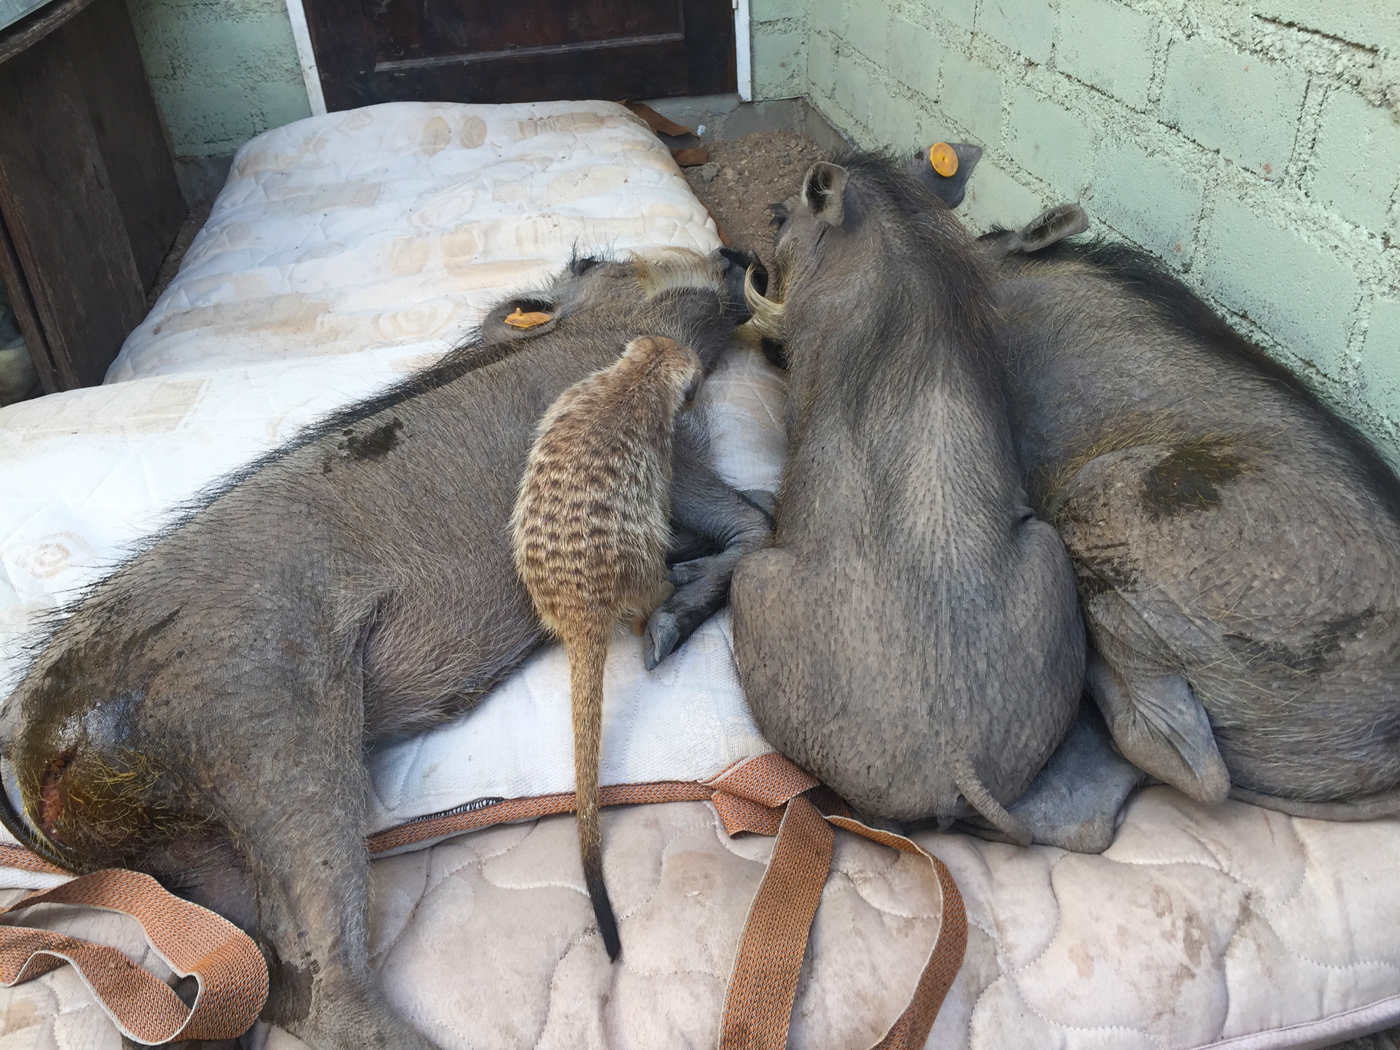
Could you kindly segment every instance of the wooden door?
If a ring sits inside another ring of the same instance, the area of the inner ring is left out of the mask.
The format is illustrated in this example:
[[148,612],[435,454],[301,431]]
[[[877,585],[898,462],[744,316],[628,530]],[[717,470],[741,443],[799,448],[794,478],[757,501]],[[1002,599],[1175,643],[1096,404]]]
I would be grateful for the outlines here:
[[558,99],[631,99],[719,93],[736,90],[735,45],[731,0],[302,0],[328,110],[332,111],[385,101],[424,100],[496,103]]

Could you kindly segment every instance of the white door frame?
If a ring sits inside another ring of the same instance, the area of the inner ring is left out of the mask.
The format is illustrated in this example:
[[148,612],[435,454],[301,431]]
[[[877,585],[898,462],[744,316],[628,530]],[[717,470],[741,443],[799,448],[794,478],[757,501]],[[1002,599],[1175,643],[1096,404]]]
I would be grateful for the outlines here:
[[325,115],[327,110],[305,14],[301,0],[285,0],[312,114],[317,115]]
[[731,0],[734,16],[735,29],[737,89],[741,100],[748,102],[752,101],[752,59],[750,17],[750,0]]

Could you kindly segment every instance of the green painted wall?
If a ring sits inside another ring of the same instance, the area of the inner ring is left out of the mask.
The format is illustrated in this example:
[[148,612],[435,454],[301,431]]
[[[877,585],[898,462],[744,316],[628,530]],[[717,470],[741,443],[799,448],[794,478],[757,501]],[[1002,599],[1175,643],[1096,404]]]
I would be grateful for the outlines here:
[[974,227],[1025,222],[1049,203],[1082,201],[1104,234],[1136,242],[1164,259],[1245,333],[1307,377],[1317,389],[1396,452],[1400,449],[1400,5],[1369,0],[753,0],[755,89],[759,98],[803,94],[833,125],[859,144],[911,148],[941,139],[977,141],[987,149],[963,212]]
[[310,109],[284,0],[127,0],[152,89],[169,128],[176,156],[187,157],[228,155],[257,133],[310,115]]

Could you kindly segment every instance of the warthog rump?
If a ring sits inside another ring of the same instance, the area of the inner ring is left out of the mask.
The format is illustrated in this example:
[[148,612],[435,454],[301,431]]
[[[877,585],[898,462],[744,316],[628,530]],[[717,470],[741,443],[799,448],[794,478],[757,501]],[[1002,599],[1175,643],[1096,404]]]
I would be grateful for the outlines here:
[[1400,812],[1400,482],[1372,448],[1288,371],[1230,329],[1160,263],[1130,246],[1062,240],[1088,227],[1082,211],[1068,204],[1051,210],[1018,232],[996,230],[982,241],[996,268],[995,296],[1004,319],[1013,430],[1033,507],[1058,526],[1074,561],[1093,650],[1087,680],[1120,752],[1143,769],[1205,803],[1233,796],[1299,815],[1350,819]]
[[[384,1004],[369,974],[366,945],[366,744],[444,721],[467,710],[541,642],[541,626],[513,562],[509,522],[538,419],[565,388],[614,361],[634,336],[660,334],[690,347],[711,368],[743,314],[736,281],[742,270],[725,259],[677,252],[625,261],[578,258],[548,289],[502,303],[489,314],[477,339],[392,391],[340,413],[218,486],[199,506],[81,599],[48,639],[0,714],[1,801],[7,827],[33,849],[74,870],[124,864],[170,879],[256,936],[268,955],[273,980],[267,1015],[319,1050],[431,1047]],[[700,560],[650,622],[650,653],[658,660],[722,603],[737,558],[768,542],[769,517],[719,479],[708,464],[698,429],[676,432],[670,510]]]
[[1068,557],[1052,526],[1036,518],[1024,495],[1005,407],[990,291],[982,255],[947,208],[921,182],[878,155],[856,154],[810,169],[798,194],[779,209],[772,297],[753,299],[756,325],[784,341],[789,368],[788,457],[780,494],[776,547],[745,558],[733,580],[735,655],[756,721],[773,743],[869,815],[907,820],[980,814],[1008,836],[1024,842],[1035,832],[1003,808],[1021,794],[1064,736],[1079,705],[1086,646]]

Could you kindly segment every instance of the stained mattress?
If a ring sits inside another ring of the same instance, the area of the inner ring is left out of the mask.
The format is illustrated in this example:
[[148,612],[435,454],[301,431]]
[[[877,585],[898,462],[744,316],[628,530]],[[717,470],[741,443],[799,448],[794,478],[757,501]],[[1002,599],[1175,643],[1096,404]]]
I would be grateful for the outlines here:
[[[576,248],[715,247],[715,231],[662,146],[624,108],[593,102],[490,107],[403,103],[314,118],[259,136],[240,150],[227,185],[174,282],[125,345],[105,384],[0,410],[0,669],[12,678],[23,662],[22,644],[44,617],[214,478],[283,441],[322,413],[388,385],[453,346],[492,300],[541,280]],[[1133,800],[1114,845],[1100,858],[928,833],[916,838],[952,870],[969,912],[968,956],[928,1039],[930,1048],[1062,1048],[1313,1047],[1400,1021],[1400,820],[1346,825],[1296,819],[1235,803],[1203,808],[1168,788],[1149,788]],[[709,802],[678,802],[604,811],[606,873],[625,945],[618,964],[606,961],[582,884],[571,817],[555,817],[481,830],[374,862],[371,961],[391,1003],[444,1048],[713,1046],[740,932],[773,845],[767,837],[728,836]],[[789,1046],[858,1048],[872,1044],[905,1005],[942,916],[924,863],[840,833],[799,984]],[[489,795],[519,796],[569,789],[566,667],[558,650],[544,650],[469,717],[380,754],[373,772],[376,828]],[[653,675],[642,671],[633,640],[619,635],[610,658],[603,781],[699,777],[706,768],[768,750],[747,714],[733,669],[727,619],[721,615]],[[754,352],[737,347],[705,390],[720,469],[743,487],[773,487],[781,459],[782,380]],[[69,968],[0,994],[0,1049],[117,1050],[118,1033]],[[23,920],[113,944],[159,974],[164,969],[129,919],[45,905]],[[284,1050],[301,1044],[264,1026],[254,1040]],[[7,869],[0,885],[38,886],[36,876]]]

